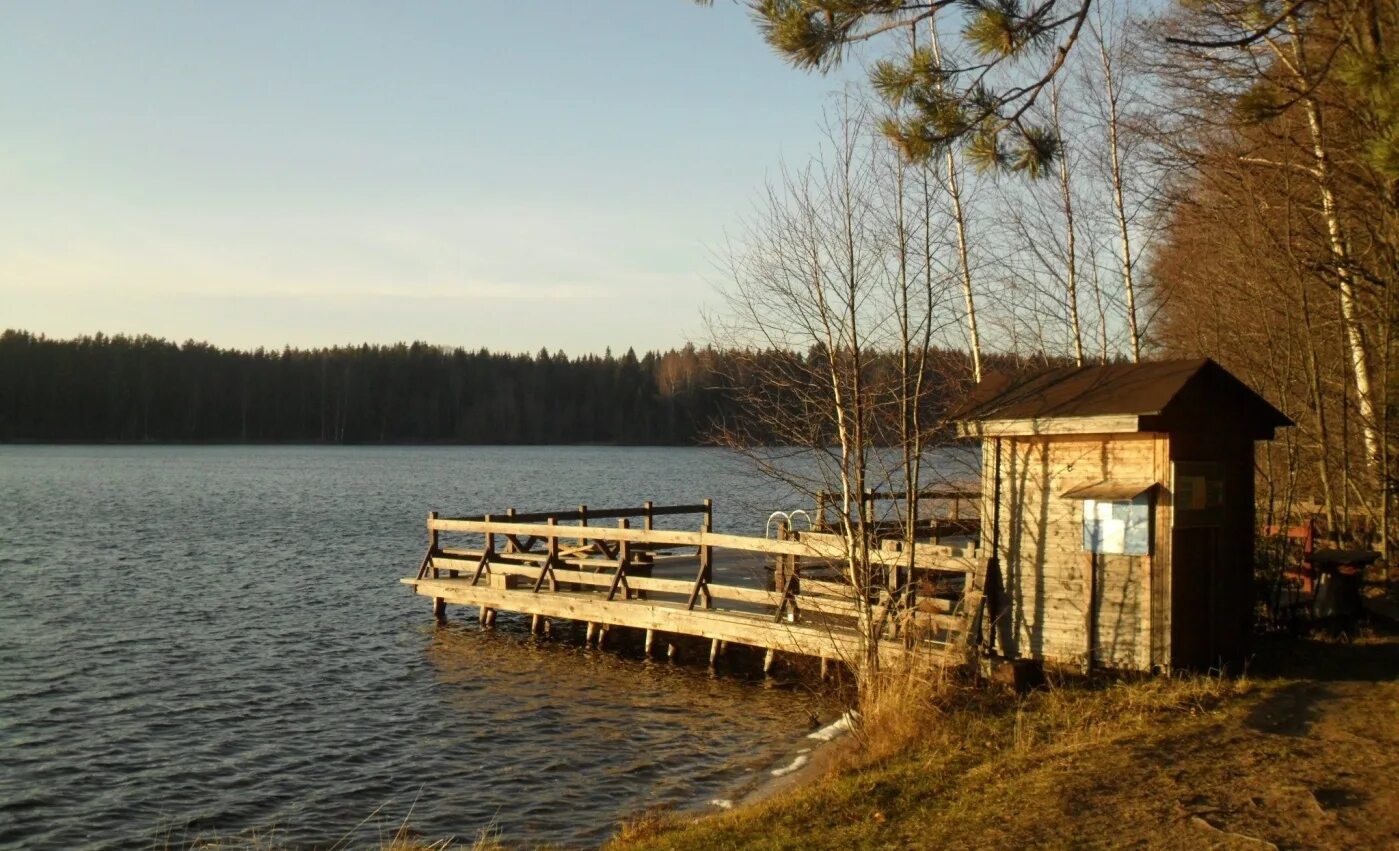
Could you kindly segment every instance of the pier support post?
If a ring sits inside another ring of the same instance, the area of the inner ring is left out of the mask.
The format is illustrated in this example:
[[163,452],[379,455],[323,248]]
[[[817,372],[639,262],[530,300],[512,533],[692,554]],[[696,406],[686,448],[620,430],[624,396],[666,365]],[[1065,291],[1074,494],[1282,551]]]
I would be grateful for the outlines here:
[[830,660],[826,657],[822,656],[820,660],[820,678],[823,682],[828,678],[829,670],[829,664]]
[[648,658],[650,658],[652,654],[653,643],[654,639],[654,630],[650,629],[645,630],[644,655]]
[[435,619],[438,624],[446,624],[446,603],[444,598],[438,597],[433,597],[433,614]]
[[770,673],[774,663],[775,657],[775,652],[772,648],[768,648],[765,652],[762,671],[763,670],[764,675]]
[[676,656],[677,650],[676,646],[674,642],[668,642],[667,647],[667,660],[673,662]]
[[588,622],[585,637],[585,646],[589,646],[593,644],[595,634],[597,630],[597,624],[593,622]]
[[541,615],[537,614],[533,614],[531,617],[530,631],[532,635],[538,635],[541,628]]
[[440,572],[433,564],[433,557],[438,551],[440,544],[440,532],[433,527],[433,523],[438,517],[438,513],[434,511],[428,514],[429,543],[427,555],[424,561],[424,570],[420,572],[420,576],[426,576],[425,570],[430,569],[433,578],[440,578]]
[[719,651],[721,642],[717,639],[713,639],[711,642],[711,646],[709,656],[709,663],[711,667],[715,666]]

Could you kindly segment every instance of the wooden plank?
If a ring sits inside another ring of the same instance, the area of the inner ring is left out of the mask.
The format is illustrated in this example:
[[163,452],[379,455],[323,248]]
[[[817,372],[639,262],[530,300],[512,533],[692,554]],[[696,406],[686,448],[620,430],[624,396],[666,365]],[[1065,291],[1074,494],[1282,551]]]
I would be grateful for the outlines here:
[[[779,605],[782,596],[774,591],[727,585],[710,584],[711,594],[717,598],[763,605]],[[692,589],[692,581],[686,580],[637,576],[629,573],[626,582],[634,590],[683,595],[688,595]],[[557,582],[608,588],[612,581],[612,574],[578,570],[556,569],[552,571]],[[534,579],[538,577],[541,568],[492,560],[489,565],[489,571]],[[433,564],[440,569],[465,569],[460,566],[467,563],[474,569],[476,562],[452,557],[436,556]],[[603,566],[615,569],[620,562],[599,559],[577,560],[560,559],[561,563],[573,566]],[[520,554],[510,554],[508,558],[517,559]]]
[[[627,542],[620,542],[618,550],[618,564],[608,589],[607,600],[613,600],[618,590],[623,590],[623,599],[629,598],[631,594],[631,587],[627,581],[626,572],[631,562],[630,548]],[[629,528],[629,519],[624,518],[618,521],[619,528]],[[648,515],[647,523],[648,529],[650,524]],[[646,507],[650,507],[649,501]]]
[[[615,519],[647,516],[648,510],[645,506],[620,508],[531,512],[527,513],[515,513],[513,517],[515,522],[533,523],[546,521],[551,518],[561,521],[574,521],[590,519]],[[665,516],[691,514],[704,514],[707,506],[703,504],[684,504],[686,505],[654,506],[649,510],[650,516]],[[488,518],[492,515],[469,515],[447,519],[470,521],[480,521]]]
[[842,599],[832,597],[814,596],[802,594],[793,595],[793,600],[798,611],[802,613],[817,613],[849,617],[858,617],[860,610],[859,602],[852,598]]
[[[444,561],[439,567],[452,567],[460,570],[460,564],[449,565],[445,562],[464,559],[470,560],[473,565],[483,556],[485,551],[481,550],[461,548],[442,548],[434,559]],[[492,554],[491,564],[531,563],[542,564],[550,558],[547,553],[498,552]],[[561,548],[559,562],[577,566],[596,566],[602,568],[615,569],[619,563],[618,559],[601,558],[594,556],[583,557],[576,554],[572,556],[565,555],[566,551]]]
[[[859,618],[860,604],[854,600],[842,600],[826,597],[805,597],[797,595],[795,599],[797,611],[808,614],[815,613],[838,617]],[[966,621],[963,615],[920,610],[906,611],[907,616],[919,624],[945,630],[966,630]],[[882,605],[870,606],[870,616],[876,621],[885,616],[886,607]]]
[[980,437],[1135,433],[1140,431],[1140,421],[1137,415],[1103,415],[1097,416],[991,420],[958,422],[956,426],[958,437]]
[[[978,556],[953,554],[942,552],[928,552],[921,549],[914,551],[913,569],[950,573],[976,573],[982,569],[982,560]],[[897,558],[898,566],[907,566],[907,558]]]
[[605,527],[567,527],[566,531],[556,526],[526,523],[506,523],[469,520],[438,519],[431,522],[431,528],[443,532],[485,533],[490,532],[518,537],[523,536],[546,538],[552,535],[564,535],[572,540],[583,538],[596,541],[646,543],[674,546],[702,546],[742,550],[752,552],[790,554],[812,556],[810,548],[797,541],[778,541],[761,538],[699,531],[628,529]]
[[917,611],[910,613],[912,619],[915,624],[940,630],[965,634],[968,628],[969,621],[967,617],[960,614],[956,615],[941,614]]
[[[950,547],[929,544],[914,548],[912,566],[918,569],[954,573],[967,572],[977,569],[978,558]],[[808,556],[844,561],[847,555],[843,536],[827,533],[798,532],[795,537],[812,548],[812,554]],[[872,566],[893,567],[909,567],[909,556],[897,549],[902,542],[891,540],[872,542],[868,555],[868,561]]]
[[1084,610],[1084,619],[1085,651],[1086,665],[1090,669],[1094,666],[1096,651],[1095,643],[1096,633],[1096,601],[1095,596],[1097,581],[1096,556],[1091,552],[1084,552],[1082,556],[1085,562],[1086,580],[1083,584],[1086,603]]
[[[568,593],[536,594],[525,591],[509,591],[471,585],[464,580],[407,578],[403,580],[421,595],[441,598],[449,603],[514,611],[526,614],[682,634],[805,655],[858,659],[859,637],[851,630],[841,630],[830,627],[783,623],[775,624],[763,615],[705,609],[687,610],[681,604],[633,600],[606,600],[597,595]],[[901,642],[881,641],[878,646],[881,657],[897,658],[906,651]]]
[[[978,499],[981,495],[980,490],[962,490],[952,489],[948,490],[932,489],[919,492],[918,497],[922,500]],[[870,501],[877,500],[903,500],[908,498],[908,491],[894,491],[890,492],[874,490],[866,492],[866,499]]]
[[[565,537],[569,540],[647,544],[659,547],[693,546],[708,549],[717,548],[778,555],[793,555],[805,558],[844,558],[844,546],[839,537],[815,533],[797,533],[786,541],[701,531],[663,530],[599,527],[560,527],[556,525],[443,519],[428,521],[434,532],[487,533],[501,534],[513,542],[524,536],[545,540]],[[933,554],[925,557],[915,552],[916,564],[920,569],[937,570],[956,573],[966,571],[971,561],[966,557],[945,557]],[[908,558],[900,553],[884,553],[872,548],[870,552],[870,564],[882,566],[907,566]]]
[[802,595],[822,595],[830,597],[853,599],[856,593],[848,583],[801,578],[798,582]]

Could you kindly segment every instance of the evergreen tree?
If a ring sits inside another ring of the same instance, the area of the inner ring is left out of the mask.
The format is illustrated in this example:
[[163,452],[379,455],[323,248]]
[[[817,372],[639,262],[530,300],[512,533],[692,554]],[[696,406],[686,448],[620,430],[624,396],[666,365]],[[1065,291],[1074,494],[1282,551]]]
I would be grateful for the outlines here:
[[[838,66],[852,46],[881,38],[896,45],[890,56],[872,67],[872,83],[894,111],[883,124],[884,133],[913,161],[926,161],[955,144],[965,148],[968,157],[982,168],[1006,168],[1039,177],[1059,153],[1059,141],[1052,128],[1031,119],[1031,106],[1062,67],[1085,25],[1092,0],[840,0],[757,0],[752,9],[765,40],[798,69],[825,71]],[[943,54],[932,38],[940,21],[959,23],[959,48]]]

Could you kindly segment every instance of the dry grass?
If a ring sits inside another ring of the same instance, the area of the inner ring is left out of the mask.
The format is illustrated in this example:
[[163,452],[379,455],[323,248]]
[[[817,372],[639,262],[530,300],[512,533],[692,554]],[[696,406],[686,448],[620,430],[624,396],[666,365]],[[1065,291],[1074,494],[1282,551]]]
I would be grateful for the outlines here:
[[853,745],[831,776],[788,797],[697,820],[674,814],[649,814],[624,826],[608,848],[743,848],[976,847],[959,826],[976,824],[1024,802],[966,794],[971,783],[987,788],[1037,762],[1106,742],[1173,719],[1201,718],[1254,688],[1249,682],[1212,677],[1160,677],[1131,680],[1063,675],[1051,677],[1047,687],[1022,697],[953,671],[927,667],[886,672],[865,686]]
[[1021,698],[955,669],[924,666],[884,672],[867,685],[860,699],[859,758],[865,765],[918,750],[934,750],[944,753],[971,748],[987,752],[1022,752],[1047,747],[1096,741],[1165,714],[1199,715],[1213,710],[1227,700],[1249,693],[1250,680],[1201,675],[1123,677],[1112,675],[1087,676],[1061,671],[1046,671],[1046,685]]
[[405,823],[388,842],[380,845],[380,851],[501,851],[505,846],[501,843],[496,830],[493,826],[482,827],[470,843],[462,843],[453,838],[430,841],[415,834]]
[[[647,810],[626,821],[606,847],[613,849],[664,848],[829,848],[921,846],[923,839],[958,848],[959,825],[982,825],[1002,811],[1021,805],[1020,796],[1046,793],[1035,786],[1056,781],[1033,778],[1031,767],[1181,719],[1201,719],[1255,688],[1249,681],[1207,677],[1163,677],[1132,679],[1052,674],[1046,687],[1022,697],[951,669],[925,665],[883,672],[876,681],[867,684],[859,704],[858,722],[831,776],[792,795],[705,819],[663,809]],[[471,842],[418,837],[404,820],[391,835],[367,844],[359,839],[377,811],[331,847],[338,849],[371,845],[386,851],[492,851],[505,847],[492,829],[484,829]],[[282,851],[287,847],[274,834],[180,843],[204,851]],[[1019,775],[1028,777],[1015,792],[1001,780]]]
[[683,818],[668,808],[653,808],[645,810],[622,821],[614,835],[604,847],[625,846],[650,839],[683,823]]
[[784,797],[710,817],[650,817],[628,827],[610,846],[615,851],[643,849],[759,849],[1110,847],[1177,848],[1232,847],[1390,847],[1399,831],[1399,800],[1391,780],[1399,770],[1399,673],[1399,635],[1365,635],[1352,645],[1317,639],[1278,642],[1259,658],[1256,674],[1244,680],[1211,676],[1119,677],[1050,673],[1047,686],[1022,697],[943,671],[889,672],[866,691],[852,755],[840,770]]

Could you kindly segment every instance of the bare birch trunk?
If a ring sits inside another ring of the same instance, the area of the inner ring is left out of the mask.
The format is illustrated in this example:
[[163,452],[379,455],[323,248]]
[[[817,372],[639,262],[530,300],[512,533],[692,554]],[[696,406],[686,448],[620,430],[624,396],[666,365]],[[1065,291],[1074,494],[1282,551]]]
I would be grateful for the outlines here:
[[1355,387],[1368,469],[1377,474],[1381,471],[1382,454],[1369,351],[1360,314],[1348,243],[1338,209],[1320,105],[1312,92],[1306,57],[1302,48],[1299,24],[1295,16],[1289,16],[1287,23],[1291,56],[1287,58],[1276,43],[1270,42],[1275,53],[1296,80],[1310,133],[1313,168],[1327,229],[1328,242],[1338,286],[1341,312]]
[[[1066,235],[1066,264],[1065,277],[1066,295],[1069,311],[1069,323],[1076,365],[1084,366],[1084,351],[1080,321],[1077,288],[1076,233],[1068,153],[1061,149],[1059,159],[1059,173],[1062,211],[1064,216]],[[1060,101],[1060,91],[1058,85],[1052,85],[1050,89],[1051,116],[1055,133],[1061,136]]]
[[1104,94],[1106,106],[1106,124],[1108,136],[1109,171],[1114,213],[1119,232],[1119,242],[1126,315],[1130,340],[1130,349],[1133,362],[1141,362],[1141,334],[1138,322],[1133,251],[1130,232],[1130,223],[1125,204],[1124,181],[1121,159],[1119,98],[1113,62],[1102,31],[1096,32],[1104,81]]
[[[964,298],[969,344],[971,354],[974,380],[979,383],[982,377],[981,343],[977,322],[974,292],[970,267],[966,220],[961,193],[957,157],[952,147],[948,145],[945,156],[947,174],[945,186],[951,200],[957,236],[960,279]],[[929,26],[931,45],[936,61],[941,65],[942,57],[936,27]]]

